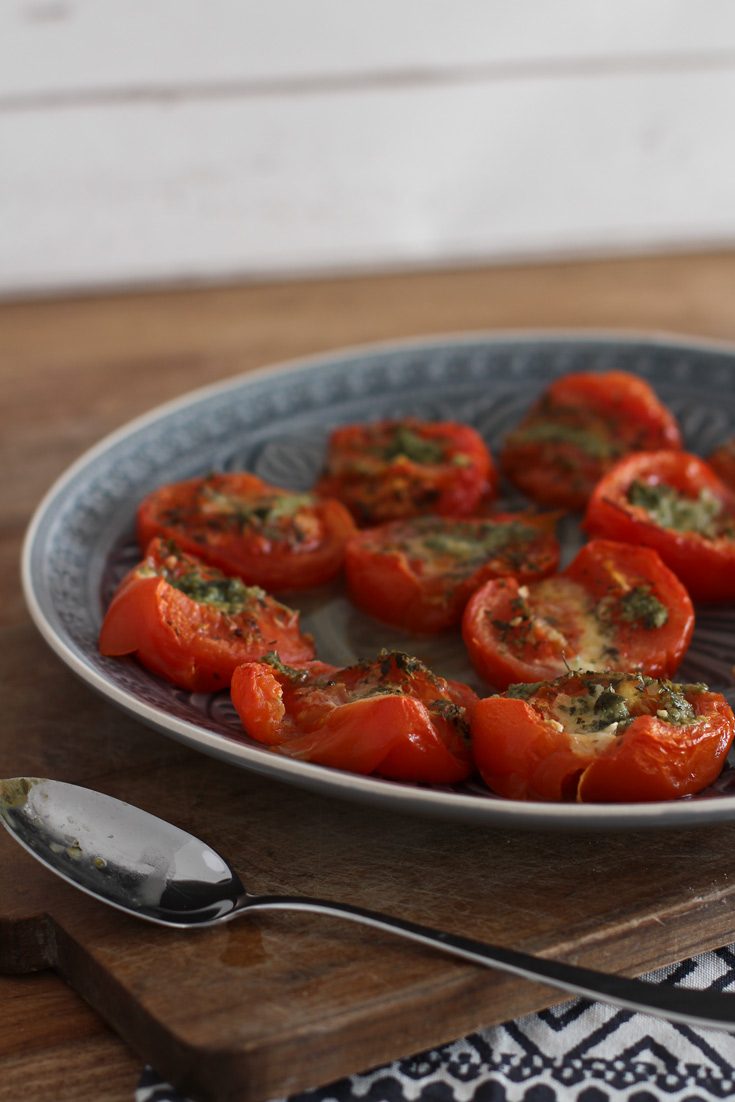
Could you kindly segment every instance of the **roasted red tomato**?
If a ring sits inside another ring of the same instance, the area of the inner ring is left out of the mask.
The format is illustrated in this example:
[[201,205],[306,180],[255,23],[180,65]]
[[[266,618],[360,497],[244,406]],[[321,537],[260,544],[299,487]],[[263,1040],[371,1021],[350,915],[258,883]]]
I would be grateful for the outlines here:
[[467,516],[475,512],[482,501],[496,493],[497,478],[490,454],[479,434],[468,426],[452,422],[426,422],[408,418],[339,428],[330,437],[326,470],[316,488],[319,494],[340,499],[348,506],[359,523],[370,524],[430,513],[445,516]]
[[393,522],[358,533],[347,545],[345,564],[350,593],[355,603],[376,617],[410,631],[435,632],[459,622],[463,608],[470,594],[487,579],[509,574],[523,581],[542,577],[552,572],[559,563],[559,546],[554,533],[555,515],[498,514],[484,519],[455,519],[427,516]]
[[337,501],[317,498],[310,494],[291,492],[268,484],[248,473],[211,475],[161,487],[144,499],[138,509],[138,537],[144,548],[155,535],[174,540],[185,550],[230,574],[270,590],[301,589],[319,585],[336,575],[342,567],[345,541],[356,529],[346,508]]
[[605,540],[591,540],[561,574],[524,586],[512,577],[491,581],[474,593],[467,605],[463,621],[463,638],[476,669],[491,683],[501,689],[516,681],[535,681],[556,677],[568,669],[641,671],[652,676],[669,676],[676,670],[691,640],[694,624],[693,606],[685,588],[654,551]]
[[417,659],[397,652],[385,652],[376,658],[342,670],[323,666],[314,670],[291,669],[274,660],[240,665],[231,682],[232,699],[248,735],[289,756],[361,774],[375,773],[397,780],[433,783],[454,783],[466,778],[471,770],[468,730],[469,713],[477,698],[468,687],[436,676]]
[[708,463],[718,476],[731,490],[735,491],[735,435],[721,445],[709,456]]
[[506,439],[501,455],[501,463],[508,476],[528,495],[543,504],[570,509],[583,509],[597,481],[619,458],[628,452],[681,447],[680,433],[675,420],[646,382],[622,370],[598,374],[584,373],[569,374],[552,383],[518,426]]
[[702,459],[684,452],[665,451],[635,454],[621,461],[599,483],[589,503],[584,526],[592,534],[653,548],[682,581],[695,600],[711,601],[735,599],[735,496]]
[[631,674],[587,673],[571,673],[551,682],[512,686],[505,695],[481,700],[473,710],[472,739],[476,764],[487,785],[498,794],[515,799],[597,802],[636,802],[671,799],[698,792],[715,780],[721,770],[735,733],[735,718],[724,697],[702,685],[680,685]]
[[258,588],[246,586],[240,579],[230,577],[178,549],[169,541],[153,539],[143,561],[125,577],[112,600],[101,629],[98,647],[103,655],[116,656],[135,654],[143,665],[179,687],[195,692],[208,692],[228,687],[237,665],[276,650],[287,662],[304,662],[314,657],[313,641],[299,631],[299,615]]

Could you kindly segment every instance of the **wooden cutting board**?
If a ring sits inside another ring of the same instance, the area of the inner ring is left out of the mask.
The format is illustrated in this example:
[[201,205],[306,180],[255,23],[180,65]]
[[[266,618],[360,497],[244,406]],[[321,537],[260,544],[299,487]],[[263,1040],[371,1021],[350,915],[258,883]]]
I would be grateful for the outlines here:
[[[27,624],[13,631],[5,659],[11,684],[33,683],[37,688],[33,714],[9,714],[2,758],[15,772],[63,778],[111,793],[170,819],[204,838],[230,859],[254,891],[300,892],[350,900],[459,932],[606,969],[634,973],[731,940],[735,924],[735,878],[730,877],[735,825],[681,831],[598,834],[517,833],[411,818],[318,797],[196,755],[130,720],[74,681]],[[196,1098],[259,1100],[294,1092],[425,1048],[559,1000],[560,994],[341,921],[308,915],[267,914],[245,918],[219,930],[182,933],[151,927],[98,904],[44,871],[4,833],[0,838],[0,969],[7,973],[54,967],[143,1057]]]

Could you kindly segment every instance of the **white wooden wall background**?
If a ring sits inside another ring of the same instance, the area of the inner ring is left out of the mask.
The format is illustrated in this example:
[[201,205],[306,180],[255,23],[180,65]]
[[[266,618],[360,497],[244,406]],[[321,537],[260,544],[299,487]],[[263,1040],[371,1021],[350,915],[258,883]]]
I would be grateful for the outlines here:
[[735,242],[735,3],[731,0],[294,0],[0,0],[0,294],[91,286],[507,259]]

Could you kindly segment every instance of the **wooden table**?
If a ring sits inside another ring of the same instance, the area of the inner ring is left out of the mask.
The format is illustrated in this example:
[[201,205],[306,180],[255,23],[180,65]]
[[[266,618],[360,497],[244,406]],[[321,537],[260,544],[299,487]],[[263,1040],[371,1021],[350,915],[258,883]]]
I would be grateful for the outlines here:
[[[34,506],[55,476],[89,444],[135,415],[185,390],[269,363],[350,344],[423,334],[482,329],[583,328],[659,331],[735,340],[735,253],[400,275],[4,304],[0,308],[0,374],[2,381],[4,470],[0,532],[1,652],[28,655],[21,677],[3,686],[17,724],[34,706],[33,658],[46,650],[26,614],[16,575],[21,536]],[[0,1098],[12,1098],[23,1090],[28,1097],[130,1102],[141,1063],[81,1000],[51,973],[13,978],[0,977]]]

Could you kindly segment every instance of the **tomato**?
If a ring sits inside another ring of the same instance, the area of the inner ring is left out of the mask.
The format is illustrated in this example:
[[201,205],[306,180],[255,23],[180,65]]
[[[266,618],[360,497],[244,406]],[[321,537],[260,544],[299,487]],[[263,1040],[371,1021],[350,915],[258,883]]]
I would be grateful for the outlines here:
[[731,490],[735,491],[735,436],[729,439],[717,448],[708,458],[708,463],[718,476]]
[[488,450],[479,434],[469,426],[451,422],[428,422],[407,418],[402,420],[387,420],[369,424],[344,426],[334,431],[330,437],[326,469],[316,488],[318,493],[343,500],[360,524],[376,524],[386,521],[431,513],[443,516],[467,516],[475,512],[482,501],[497,492],[497,476]]
[[396,521],[360,532],[347,543],[345,566],[350,595],[357,605],[378,618],[410,631],[436,632],[458,623],[469,594],[487,579],[509,574],[522,580],[542,577],[558,567],[559,546],[553,531],[556,515],[498,514],[484,519],[456,519],[428,516]]
[[322,584],[336,575],[342,567],[345,541],[356,529],[346,508],[337,501],[317,498],[310,494],[292,492],[268,484],[249,473],[223,473],[163,486],[147,496],[138,508],[138,535],[142,548],[156,535],[174,540],[184,549],[229,574],[242,577],[244,581],[273,590],[300,589]]
[[653,550],[597,539],[586,545],[562,573],[526,586],[511,578],[490,581],[475,593],[467,604],[462,627],[463,637],[473,663],[481,675],[500,689],[519,681],[529,682],[552,678],[568,669],[641,671],[652,676],[669,676],[677,669],[690,642],[694,626],[692,603],[685,588]]
[[681,685],[628,673],[606,674],[570,673],[553,681],[511,687],[507,694],[481,700],[474,709],[472,723],[473,749],[477,766],[487,785],[497,794],[516,799],[595,802],[636,802],[671,799],[696,793],[714,781],[723,767],[735,730],[735,718],[724,697],[702,685]]
[[376,773],[395,780],[434,783],[453,783],[465,779],[472,769],[468,737],[468,718],[477,696],[466,686],[434,675],[419,660],[397,652],[385,652],[375,658],[341,670],[318,665],[314,670],[292,669],[274,660],[247,663],[236,669],[231,686],[232,699],[248,735],[285,755],[361,774]]
[[552,383],[518,426],[506,438],[501,454],[501,463],[507,475],[528,495],[543,504],[570,509],[583,509],[597,481],[623,455],[635,451],[681,447],[680,432],[672,415],[643,380],[622,370],[596,374],[587,372],[566,375]]
[[153,539],[143,560],[123,579],[107,611],[99,636],[99,650],[108,657],[135,654],[142,665],[180,687],[193,692],[209,692],[228,687],[237,665],[275,650],[288,662],[306,662],[314,656],[313,640],[299,631],[299,614],[267,595],[261,588],[248,586],[176,548],[169,540]]
[[735,599],[735,496],[704,461],[691,454],[675,451],[634,454],[620,461],[599,483],[589,503],[584,526],[591,534],[653,548],[681,580],[695,600],[710,601]]

